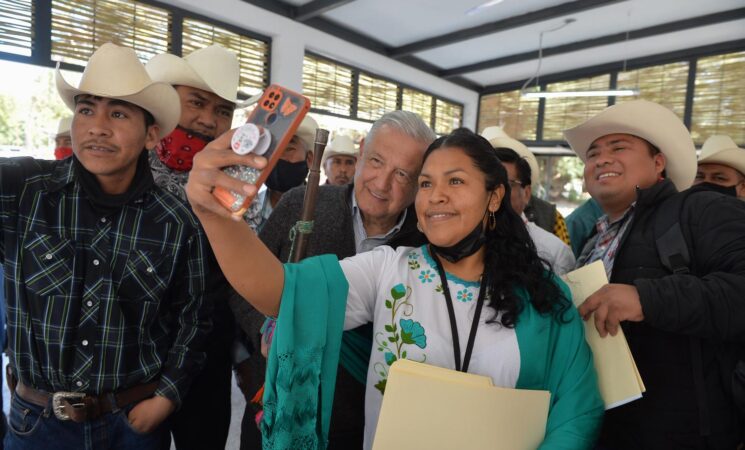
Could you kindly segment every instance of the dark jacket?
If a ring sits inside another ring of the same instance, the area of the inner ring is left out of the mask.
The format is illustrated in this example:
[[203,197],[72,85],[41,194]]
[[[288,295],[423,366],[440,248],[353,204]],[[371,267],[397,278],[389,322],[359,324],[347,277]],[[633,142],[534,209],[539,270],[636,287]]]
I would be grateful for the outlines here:
[[[658,206],[678,193],[667,179],[648,189],[639,191],[632,223],[621,241],[611,276],[611,283],[633,284],[638,290],[645,321],[623,323],[624,332],[647,390],[642,399],[608,411],[601,436],[602,445],[608,448],[642,449],[693,448],[735,448],[739,438],[738,417],[727,387],[734,367],[730,357],[745,340],[745,203],[713,192],[698,191],[688,196],[680,212],[680,224],[689,247],[691,274],[672,274],[663,267],[656,250],[655,216]],[[703,402],[708,412],[700,410],[698,393],[694,379],[694,346],[700,346]]]
[[[352,212],[350,201],[353,185],[341,186],[324,185],[319,187],[313,232],[308,241],[307,256],[311,256],[332,253],[341,259],[356,254]],[[364,428],[364,408],[365,386],[357,381],[340,365],[337,376],[336,389],[329,434],[330,448],[361,448]],[[287,261],[291,246],[288,232],[300,217],[306,187],[302,186],[285,193],[262,229],[260,237],[270,250],[282,261]],[[264,318],[242,299],[237,298],[230,301],[239,323],[255,349],[260,349],[259,330]],[[425,237],[416,229],[416,216],[412,205],[407,212],[406,218],[400,230],[387,243],[395,247],[400,245],[419,246],[425,242]],[[250,360],[252,372],[257,375],[251,377],[251,392],[258,390],[264,380],[265,360],[257,350]]]

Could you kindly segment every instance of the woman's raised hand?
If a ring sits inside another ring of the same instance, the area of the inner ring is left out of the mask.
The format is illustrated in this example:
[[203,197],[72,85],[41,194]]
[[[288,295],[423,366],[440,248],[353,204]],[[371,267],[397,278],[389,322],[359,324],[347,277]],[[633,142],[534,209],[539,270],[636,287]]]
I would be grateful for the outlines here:
[[252,155],[238,155],[230,148],[231,138],[236,129],[231,129],[211,142],[201,151],[195,155],[186,188],[186,195],[195,213],[200,217],[206,214],[212,214],[222,217],[240,221],[241,217],[233,215],[230,211],[220,204],[212,194],[215,187],[219,186],[230,191],[242,192],[249,197],[255,196],[257,192],[257,187],[251,184],[247,184],[224,173],[221,168],[233,165],[241,165],[261,169],[266,166],[266,159],[260,156]]

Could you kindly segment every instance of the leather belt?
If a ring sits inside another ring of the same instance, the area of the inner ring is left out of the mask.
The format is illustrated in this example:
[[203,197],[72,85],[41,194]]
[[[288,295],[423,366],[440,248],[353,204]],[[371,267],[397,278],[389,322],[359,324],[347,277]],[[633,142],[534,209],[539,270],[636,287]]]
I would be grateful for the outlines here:
[[52,409],[55,416],[62,421],[70,420],[79,423],[97,419],[104,414],[108,413],[127,405],[141,401],[153,395],[157,387],[157,382],[142,384],[120,391],[114,394],[104,394],[97,396],[76,392],[59,392],[51,393],[39,390],[18,382],[15,390],[16,394],[31,403],[46,408],[52,399]]

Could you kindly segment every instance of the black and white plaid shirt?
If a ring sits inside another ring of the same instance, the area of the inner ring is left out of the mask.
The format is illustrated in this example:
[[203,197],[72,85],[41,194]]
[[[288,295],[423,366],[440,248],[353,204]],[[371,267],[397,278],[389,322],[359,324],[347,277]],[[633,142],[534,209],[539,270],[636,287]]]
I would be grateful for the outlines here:
[[160,381],[156,393],[172,400],[179,406],[192,379],[204,362],[204,340],[209,329],[211,306],[203,300],[206,271],[204,233],[186,205],[174,196],[156,187],[147,190],[112,215],[104,217],[94,211],[75,178],[72,160],[47,161],[20,159],[0,159],[0,256],[5,269],[9,359],[21,381],[36,388],[51,391],[71,391],[100,394],[155,380]]

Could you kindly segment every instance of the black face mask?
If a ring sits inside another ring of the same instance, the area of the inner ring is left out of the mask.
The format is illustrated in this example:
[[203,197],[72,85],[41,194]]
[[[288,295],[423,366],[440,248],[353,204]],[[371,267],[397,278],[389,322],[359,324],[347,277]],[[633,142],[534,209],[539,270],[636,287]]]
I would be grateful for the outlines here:
[[737,193],[736,189],[737,185],[729,186],[723,186],[716,184],[708,182],[703,182],[705,183],[700,183],[695,186],[698,189],[712,191],[720,193],[728,196],[737,197]]
[[284,193],[293,188],[301,185],[305,180],[309,170],[306,160],[293,163],[283,160],[279,160],[277,164],[270,174],[265,183],[270,190]]
[[483,223],[480,221],[472,232],[471,232],[460,241],[452,246],[448,247],[440,247],[433,244],[429,244],[436,254],[450,262],[455,263],[464,258],[472,255],[478,251],[484,244],[486,240]]

